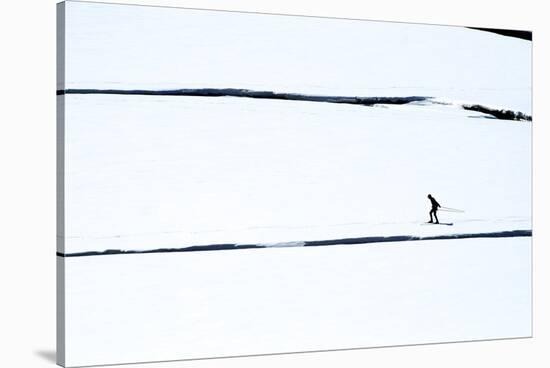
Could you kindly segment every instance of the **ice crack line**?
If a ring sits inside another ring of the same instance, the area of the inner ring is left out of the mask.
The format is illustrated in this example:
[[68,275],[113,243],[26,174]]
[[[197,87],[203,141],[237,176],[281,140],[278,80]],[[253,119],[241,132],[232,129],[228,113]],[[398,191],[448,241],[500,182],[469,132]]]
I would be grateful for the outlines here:
[[[390,96],[374,97],[314,95],[295,93],[291,93],[267,91],[258,91],[246,89],[228,88],[198,88],[192,89],[149,90],[143,89],[124,90],[122,89],[72,89],[58,90],[56,95],[80,94],[134,95],[151,96],[183,96],[206,97],[233,97],[295,101],[303,101],[333,103],[350,104],[368,106],[372,106],[380,104],[393,105],[401,105],[415,102],[432,101],[434,97],[424,96]],[[493,116],[494,118],[506,120],[528,121],[532,120],[531,116],[518,111],[503,109],[492,108],[478,104],[462,104],[461,107],[466,110],[476,111]]]
[[103,251],[90,251],[71,253],[65,253],[57,252],[57,256],[66,258],[71,257],[97,256],[104,255],[140,254],[185,252],[202,251],[227,250],[265,248],[327,246],[347,244],[365,244],[391,242],[418,241],[427,240],[449,240],[479,238],[499,238],[522,237],[532,237],[532,230],[512,230],[508,231],[481,233],[452,234],[432,236],[413,236],[409,235],[387,236],[375,236],[337,239],[310,241],[301,241],[278,243],[268,243],[249,244],[227,243],[190,246],[179,248],[164,248],[145,250],[132,250],[110,249]]

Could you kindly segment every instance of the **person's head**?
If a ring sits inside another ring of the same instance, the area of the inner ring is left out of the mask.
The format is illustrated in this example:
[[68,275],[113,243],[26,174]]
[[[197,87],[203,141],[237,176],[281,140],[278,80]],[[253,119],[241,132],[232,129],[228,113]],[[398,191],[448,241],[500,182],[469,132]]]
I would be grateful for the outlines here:
[[431,194],[428,194],[429,195],[427,196],[430,200],[432,198]]

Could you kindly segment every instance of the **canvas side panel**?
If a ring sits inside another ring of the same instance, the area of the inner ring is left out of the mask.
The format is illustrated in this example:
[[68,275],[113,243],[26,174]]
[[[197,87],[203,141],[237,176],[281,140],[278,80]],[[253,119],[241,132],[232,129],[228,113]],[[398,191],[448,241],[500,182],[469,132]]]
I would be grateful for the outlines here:
[[[56,155],[56,249],[58,254],[63,254],[65,250],[64,242],[65,236],[65,137],[65,95],[57,93]],[[56,340],[56,362],[63,367],[65,364],[65,280],[64,257],[56,256]],[[57,91],[64,91],[65,87],[65,3],[57,3],[57,24],[56,28],[57,48],[57,60],[56,67],[57,83],[56,87]]]

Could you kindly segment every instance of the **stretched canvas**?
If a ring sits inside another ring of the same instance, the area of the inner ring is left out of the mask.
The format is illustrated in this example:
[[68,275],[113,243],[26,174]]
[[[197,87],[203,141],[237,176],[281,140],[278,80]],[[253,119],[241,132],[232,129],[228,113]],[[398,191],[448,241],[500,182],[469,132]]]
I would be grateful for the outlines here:
[[58,4],[58,225],[57,260],[58,282],[58,363],[67,367],[495,339],[529,337],[531,333],[531,32],[477,28],[66,1]]

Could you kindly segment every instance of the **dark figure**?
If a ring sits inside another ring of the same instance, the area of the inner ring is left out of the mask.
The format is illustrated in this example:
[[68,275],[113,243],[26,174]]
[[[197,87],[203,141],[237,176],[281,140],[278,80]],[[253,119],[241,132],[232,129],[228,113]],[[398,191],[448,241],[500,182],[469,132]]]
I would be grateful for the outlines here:
[[435,218],[435,223],[439,225],[439,221],[437,215],[437,211],[439,207],[441,207],[439,203],[437,202],[435,198],[430,195],[432,194],[428,194],[428,198],[431,202],[431,209],[429,213],[430,215],[430,219],[429,223],[433,223],[432,213]]

